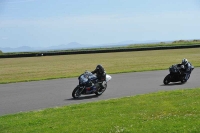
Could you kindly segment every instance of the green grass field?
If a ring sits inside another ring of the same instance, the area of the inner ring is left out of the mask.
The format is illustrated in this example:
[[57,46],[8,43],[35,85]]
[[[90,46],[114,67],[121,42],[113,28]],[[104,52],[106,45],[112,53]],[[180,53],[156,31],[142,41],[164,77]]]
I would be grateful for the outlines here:
[[24,81],[43,80],[47,79],[64,78],[74,77],[79,75],[86,70],[93,70],[97,64],[102,64],[105,68],[108,73],[122,73],[131,72],[144,71],[157,70],[168,69],[170,65],[181,62],[182,58],[186,58],[196,67],[200,67],[200,48],[192,48],[190,49],[186,49],[164,50],[140,51],[128,52],[104,53],[94,54],[90,54],[55,56],[32,57],[28,58],[4,58],[0,59],[0,83],[20,82]]
[[200,88],[195,89],[178,90],[170,91],[162,91],[160,92],[142,95],[138,95],[130,97],[126,97],[118,99],[113,99],[89,103],[84,103],[76,105],[72,105],[63,107],[53,108],[37,111],[33,111],[25,113],[20,113],[11,115],[1,116],[0,119],[0,132],[3,133],[200,133]]

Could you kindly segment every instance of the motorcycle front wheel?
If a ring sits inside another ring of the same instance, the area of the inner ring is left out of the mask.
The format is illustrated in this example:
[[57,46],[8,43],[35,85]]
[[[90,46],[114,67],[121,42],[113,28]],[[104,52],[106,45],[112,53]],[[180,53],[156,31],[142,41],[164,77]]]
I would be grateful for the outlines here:
[[163,83],[166,85],[170,83],[170,74],[169,74],[164,78]]
[[80,86],[78,86],[73,90],[72,95],[72,97],[75,98],[75,99],[80,97],[81,95],[81,91]]

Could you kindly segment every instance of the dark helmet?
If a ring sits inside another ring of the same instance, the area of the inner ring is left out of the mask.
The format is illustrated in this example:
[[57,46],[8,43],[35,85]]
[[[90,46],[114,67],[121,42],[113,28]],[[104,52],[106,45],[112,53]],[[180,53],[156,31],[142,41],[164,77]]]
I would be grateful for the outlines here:
[[96,68],[97,71],[101,73],[105,72],[104,71],[104,69],[102,65],[97,65]]
[[188,60],[184,58],[182,61],[182,63],[183,65],[187,65],[188,64]]

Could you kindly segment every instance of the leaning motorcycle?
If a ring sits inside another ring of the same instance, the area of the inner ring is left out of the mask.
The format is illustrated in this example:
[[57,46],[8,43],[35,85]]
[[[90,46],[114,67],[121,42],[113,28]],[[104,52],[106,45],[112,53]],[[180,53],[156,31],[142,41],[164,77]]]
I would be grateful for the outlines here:
[[192,65],[190,69],[190,75],[189,73],[188,78],[186,81],[185,76],[186,76],[184,72],[183,73],[183,68],[184,66],[180,64],[174,64],[176,65],[171,65],[173,66],[169,67],[169,71],[170,73],[164,78],[163,83],[166,85],[170,83],[171,82],[179,82],[183,83],[187,82],[187,81],[189,78],[191,73],[194,68]]
[[[106,80],[102,82],[99,82],[96,75],[91,73],[92,72],[87,71],[85,72],[78,77],[79,83],[80,84],[76,86],[72,93],[72,97],[74,98],[78,98],[82,95],[96,94],[98,96],[102,94],[106,89],[107,88],[107,84],[111,79],[112,77],[110,75],[106,74]],[[100,85],[101,84],[103,85]]]

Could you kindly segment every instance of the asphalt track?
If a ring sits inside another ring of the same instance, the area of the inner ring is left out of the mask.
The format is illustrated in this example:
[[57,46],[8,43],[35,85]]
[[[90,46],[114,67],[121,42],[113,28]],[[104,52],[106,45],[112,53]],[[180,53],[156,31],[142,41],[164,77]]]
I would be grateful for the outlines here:
[[114,98],[118,98],[126,96],[131,96],[166,90],[170,90],[179,89],[200,87],[200,68],[195,68],[192,73],[190,78],[186,84],[175,83],[167,85],[163,85],[163,81],[164,77],[168,74],[168,70],[155,71],[141,72],[130,73],[118,74],[111,74],[112,80],[108,83],[108,87],[106,91],[102,95],[98,97],[95,95],[91,95],[83,96],[77,100],[74,100],[71,95],[73,90],[78,83],[78,79],[76,78],[63,79],[49,80],[40,81],[26,82],[6,84],[0,84],[0,115],[12,114],[20,112],[35,111],[47,108],[55,107],[86,102],[89,102]]

